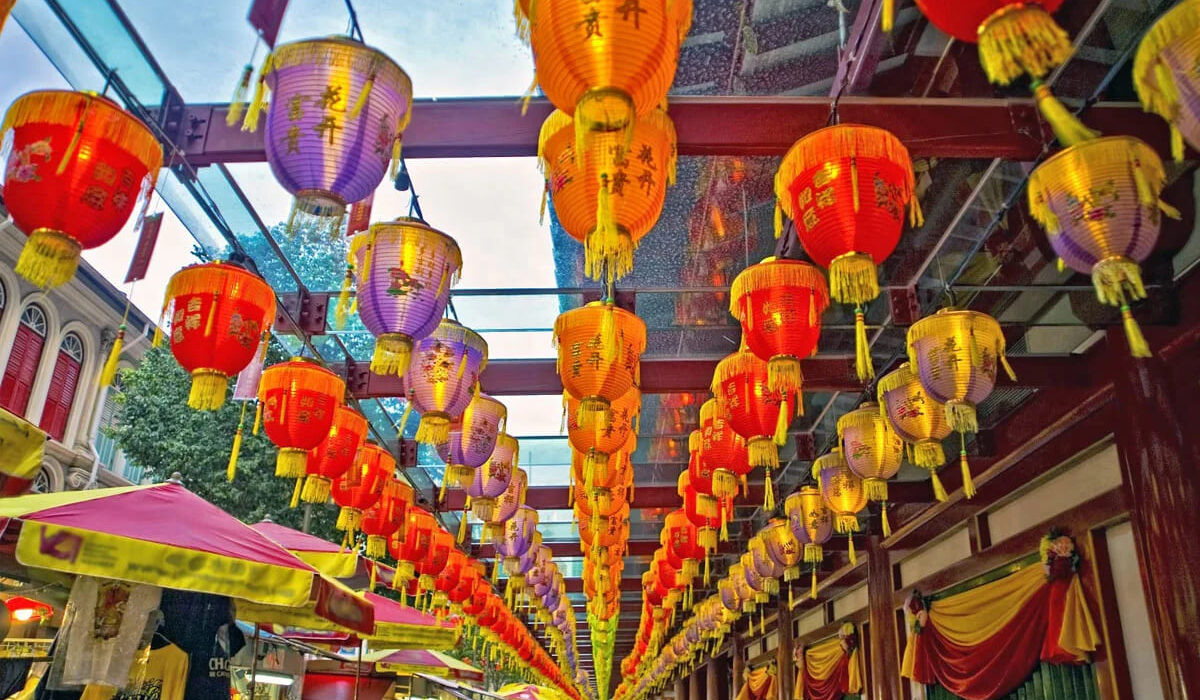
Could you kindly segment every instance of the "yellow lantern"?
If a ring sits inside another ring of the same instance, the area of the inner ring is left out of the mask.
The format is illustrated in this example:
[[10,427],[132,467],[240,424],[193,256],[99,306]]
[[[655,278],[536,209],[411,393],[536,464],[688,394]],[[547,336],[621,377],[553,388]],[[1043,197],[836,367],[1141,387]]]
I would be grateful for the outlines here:
[[813,475],[817,479],[824,503],[833,514],[836,533],[849,535],[849,554],[852,563],[857,563],[853,543],[852,534],[861,531],[857,514],[867,507],[868,499],[862,479],[851,470],[839,447],[834,447],[829,453],[817,459],[813,465]]
[[557,347],[557,370],[566,392],[580,401],[577,417],[578,425],[584,429],[608,426],[612,418],[611,404],[624,395],[637,383],[639,362],[646,345],[646,325],[637,316],[610,303],[592,302],[583,307],[560,314],[554,324],[554,340]]
[[823,546],[833,535],[833,517],[823,498],[820,488],[807,485],[785,499],[785,508],[792,534],[799,543],[803,544],[803,558],[805,562],[812,564],[811,589],[811,599],[817,599],[817,569],[823,558]]
[[944,407],[932,399],[921,384],[919,377],[912,371],[910,363],[905,362],[898,369],[881,378],[878,384],[878,398],[881,414],[888,422],[897,435],[910,445],[910,459],[916,466],[929,471],[935,496],[939,502],[947,500],[947,495],[936,471],[946,460],[941,441],[948,437],[952,431],[947,420]]
[[922,319],[910,327],[907,336],[907,348],[910,364],[915,370],[925,391],[936,401],[945,404],[945,413],[948,425],[962,436],[960,454],[964,493],[970,499],[975,493],[966,457],[965,434],[977,432],[978,426],[976,406],[993,391],[999,366],[1003,366],[1011,380],[1016,378],[1005,357],[1005,339],[998,322],[987,314],[968,310],[942,309],[935,314]]
[[553,112],[543,124],[539,140],[539,159],[546,182],[546,192],[553,203],[556,216],[566,232],[585,246],[585,274],[594,279],[618,280],[632,271],[633,254],[640,240],[653,228],[661,213],[667,185],[674,185],[676,165],[676,137],[673,123],[663,110],[657,109],[636,120],[630,143],[617,132],[600,133],[592,137],[588,149],[580,153],[574,120],[561,110]]
[[1134,60],[1133,69],[1134,84],[1144,108],[1161,116],[1171,124],[1173,157],[1177,160],[1183,160],[1185,140],[1195,148],[1200,148],[1200,99],[1197,92],[1198,83],[1195,67],[1200,61],[1200,0],[1184,0],[1159,18],[1142,40]]
[[863,485],[867,498],[882,504],[882,525],[884,536],[891,536],[890,525],[887,515],[888,480],[899,471],[903,456],[903,441],[891,428],[875,403],[867,402],[857,409],[843,415],[837,422],[838,437],[844,458],[850,470],[863,480]]

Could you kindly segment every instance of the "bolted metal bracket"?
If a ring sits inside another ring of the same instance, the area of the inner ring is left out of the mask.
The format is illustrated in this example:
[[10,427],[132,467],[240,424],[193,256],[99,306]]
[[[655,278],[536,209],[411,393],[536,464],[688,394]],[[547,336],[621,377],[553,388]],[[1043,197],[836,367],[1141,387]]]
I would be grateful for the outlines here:
[[284,294],[281,299],[283,308],[287,310],[292,318],[296,320],[296,325],[291,324],[284,313],[277,314],[276,321],[277,332],[288,334],[324,335],[327,329],[327,307],[329,300],[328,295],[320,294],[314,295],[304,290],[295,293]]

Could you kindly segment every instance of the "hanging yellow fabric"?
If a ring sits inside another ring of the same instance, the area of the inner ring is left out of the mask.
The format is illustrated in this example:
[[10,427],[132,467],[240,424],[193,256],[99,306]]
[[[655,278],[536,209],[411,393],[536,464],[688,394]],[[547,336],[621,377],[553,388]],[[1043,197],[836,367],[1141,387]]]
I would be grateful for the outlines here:
[[1011,575],[967,591],[933,602],[929,611],[931,624],[937,627],[939,634],[954,644],[962,646],[975,646],[987,640],[1011,621],[1022,608],[1024,604],[1046,584],[1045,575],[1040,566],[1029,566]]

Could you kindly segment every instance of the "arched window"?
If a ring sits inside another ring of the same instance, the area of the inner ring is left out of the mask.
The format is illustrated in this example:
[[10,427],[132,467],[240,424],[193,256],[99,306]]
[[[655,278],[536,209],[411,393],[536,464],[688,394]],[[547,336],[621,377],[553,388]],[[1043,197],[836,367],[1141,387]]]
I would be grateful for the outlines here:
[[79,379],[83,358],[83,347],[81,339],[74,333],[69,333],[63,338],[54,367],[39,427],[55,439],[61,441],[64,436]]
[[36,305],[30,305],[23,310],[18,328],[0,386],[0,405],[14,413],[23,416],[26,412],[30,395],[44,347],[47,329],[47,321],[44,311]]

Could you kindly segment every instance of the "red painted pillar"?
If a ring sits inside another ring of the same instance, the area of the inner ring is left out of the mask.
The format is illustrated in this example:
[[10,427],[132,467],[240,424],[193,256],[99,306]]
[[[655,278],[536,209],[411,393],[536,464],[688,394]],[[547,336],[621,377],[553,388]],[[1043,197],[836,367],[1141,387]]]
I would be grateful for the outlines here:
[[1195,700],[1200,697],[1200,537],[1200,444],[1195,435],[1200,426],[1197,414],[1178,399],[1177,391],[1195,391],[1195,377],[1189,378],[1189,386],[1179,387],[1171,382],[1164,362],[1158,357],[1139,359],[1131,358],[1120,326],[1108,331],[1108,345],[1112,358],[1116,405],[1120,407],[1115,430],[1123,477],[1130,500],[1131,521],[1149,613],[1165,700]]
[[870,664],[869,683],[871,700],[901,700],[900,656],[895,613],[892,603],[894,590],[891,564],[889,552],[882,545],[882,538],[878,535],[871,535],[866,538],[867,568],[867,589],[869,604],[869,658]]

